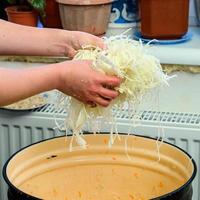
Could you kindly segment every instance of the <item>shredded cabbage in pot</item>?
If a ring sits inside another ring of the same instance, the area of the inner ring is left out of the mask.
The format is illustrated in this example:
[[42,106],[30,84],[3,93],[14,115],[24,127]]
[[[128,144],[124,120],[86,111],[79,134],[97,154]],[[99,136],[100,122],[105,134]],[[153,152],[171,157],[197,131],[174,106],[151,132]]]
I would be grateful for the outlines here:
[[[65,130],[72,130],[73,135],[70,148],[71,150],[74,137],[76,141],[81,147],[86,148],[87,144],[82,133],[83,128],[86,122],[90,122],[98,119],[99,118],[112,119],[108,121],[115,122],[114,110],[123,108],[125,104],[131,110],[142,101],[144,95],[148,93],[151,89],[163,84],[167,85],[168,76],[164,74],[158,59],[151,55],[149,55],[145,52],[145,48],[141,42],[135,41],[121,35],[104,39],[108,49],[103,50],[93,46],[86,46],[75,55],[74,60],[92,60],[94,69],[109,75],[115,75],[119,77],[123,80],[119,88],[115,88],[120,94],[108,107],[104,108],[100,106],[92,107],[81,102],[72,97],[67,96],[64,94],[60,94],[58,102],[60,102],[59,108],[60,107],[66,108],[68,115],[65,122]],[[109,145],[113,144],[116,137],[114,137],[113,132],[117,133],[117,131],[113,131],[113,126],[111,126],[111,131]],[[62,105],[62,101],[67,101],[68,106]],[[134,117],[130,115],[130,119]]]

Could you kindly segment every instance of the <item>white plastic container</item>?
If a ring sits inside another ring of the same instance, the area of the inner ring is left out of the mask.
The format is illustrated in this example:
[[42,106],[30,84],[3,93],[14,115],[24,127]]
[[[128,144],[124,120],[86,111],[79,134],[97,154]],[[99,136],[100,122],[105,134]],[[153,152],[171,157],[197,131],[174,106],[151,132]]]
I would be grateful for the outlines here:
[[109,23],[108,28],[106,34],[107,37],[123,34],[124,34],[130,37],[131,38],[133,38],[133,34],[135,30],[136,30],[139,25],[136,24],[138,23]]

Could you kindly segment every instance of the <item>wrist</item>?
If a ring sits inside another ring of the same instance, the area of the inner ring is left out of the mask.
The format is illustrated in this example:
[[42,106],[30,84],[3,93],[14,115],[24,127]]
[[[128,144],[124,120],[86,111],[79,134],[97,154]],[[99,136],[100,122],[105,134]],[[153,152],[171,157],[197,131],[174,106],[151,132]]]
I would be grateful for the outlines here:
[[72,31],[63,30],[59,29],[60,30],[54,29],[53,30],[53,41],[54,49],[57,49],[57,55],[63,56],[67,56],[67,57],[71,55],[73,50],[73,46],[74,34],[73,36]]
[[64,62],[56,64],[56,72],[55,85],[55,89],[62,91],[63,91],[68,84],[66,83],[70,82],[70,77],[72,66],[72,61],[68,61]]

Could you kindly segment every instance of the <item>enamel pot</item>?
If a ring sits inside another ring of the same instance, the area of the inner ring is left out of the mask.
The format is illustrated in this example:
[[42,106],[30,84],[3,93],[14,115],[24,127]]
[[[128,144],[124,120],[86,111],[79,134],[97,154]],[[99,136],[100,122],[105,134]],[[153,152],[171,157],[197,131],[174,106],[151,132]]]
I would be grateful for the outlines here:
[[60,137],[47,140],[31,145],[15,153],[6,163],[3,170],[3,176],[8,185],[8,200],[36,200],[40,199],[51,200],[77,200],[81,199],[110,200],[116,199],[131,200],[147,200],[151,199],[158,200],[192,200],[192,182],[196,174],[196,165],[193,159],[183,150],[169,143],[157,141],[154,139],[140,136],[120,134],[115,139],[114,143],[110,148],[109,144],[110,134],[100,134],[85,134],[84,137],[88,144],[86,149],[81,148],[73,142],[73,148],[69,149],[70,144],[72,144],[72,137]]

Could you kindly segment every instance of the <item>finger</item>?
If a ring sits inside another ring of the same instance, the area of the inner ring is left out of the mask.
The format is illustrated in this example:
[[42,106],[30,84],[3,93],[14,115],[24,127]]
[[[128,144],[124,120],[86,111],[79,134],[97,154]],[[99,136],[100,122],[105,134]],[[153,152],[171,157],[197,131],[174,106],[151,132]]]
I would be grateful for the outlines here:
[[96,104],[92,101],[86,101],[86,104],[90,105],[90,107],[96,107]]
[[116,87],[120,85],[121,81],[122,80],[118,77],[112,76],[113,77],[106,76],[106,79],[105,77],[101,80],[101,84],[109,87],[110,88]]
[[118,96],[118,92],[113,90],[102,87],[99,91],[99,93],[98,91],[99,95],[105,98],[112,99],[116,98]]
[[97,46],[102,49],[107,49],[107,48],[106,44],[105,44],[103,39],[101,38],[96,38],[96,42],[95,40],[96,45],[94,46]]
[[99,96],[95,96],[97,97],[94,97],[92,101],[96,104],[97,104],[101,106],[106,107],[109,105],[111,100],[103,98]]
[[76,55],[77,51],[75,49],[71,48],[68,50],[67,56],[70,58],[72,58]]
[[107,48],[105,42],[104,44],[104,40],[102,38],[89,34],[88,35],[88,42],[87,40],[88,44],[95,46],[96,46],[102,49],[106,49]]

